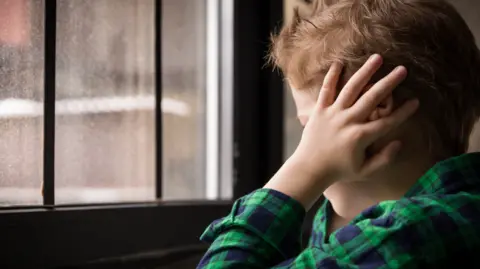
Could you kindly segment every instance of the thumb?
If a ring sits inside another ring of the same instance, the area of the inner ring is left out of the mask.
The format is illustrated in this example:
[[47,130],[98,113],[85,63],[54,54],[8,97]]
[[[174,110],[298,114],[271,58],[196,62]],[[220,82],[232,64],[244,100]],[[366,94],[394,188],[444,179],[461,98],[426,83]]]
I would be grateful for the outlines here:
[[400,141],[392,141],[387,145],[379,152],[368,159],[366,161],[361,171],[361,175],[369,175],[374,173],[382,169],[392,163],[400,150],[402,145]]

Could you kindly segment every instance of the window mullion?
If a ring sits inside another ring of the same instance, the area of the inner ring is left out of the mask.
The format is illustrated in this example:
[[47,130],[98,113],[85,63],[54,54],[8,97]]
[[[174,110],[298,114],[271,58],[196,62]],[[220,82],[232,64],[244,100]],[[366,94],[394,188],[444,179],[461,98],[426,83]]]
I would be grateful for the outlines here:
[[156,188],[156,198],[159,199],[162,197],[162,190],[163,162],[162,145],[163,141],[162,139],[163,135],[162,130],[162,83],[162,0],[155,0],[155,78],[155,104],[156,102],[155,111],[155,116],[156,134],[155,138],[156,142],[156,151],[155,155],[156,161],[156,182],[155,180]]
[[45,206],[53,206],[55,203],[55,161],[54,155],[55,151],[55,94],[56,72],[56,34],[57,0],[45,0],[45,17],[44,70],[44,140],[43,171],[43,202]]

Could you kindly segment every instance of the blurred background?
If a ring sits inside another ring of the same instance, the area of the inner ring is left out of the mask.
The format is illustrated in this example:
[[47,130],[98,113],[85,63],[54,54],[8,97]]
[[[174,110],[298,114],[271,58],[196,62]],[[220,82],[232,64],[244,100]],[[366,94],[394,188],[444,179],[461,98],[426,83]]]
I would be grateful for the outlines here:
[[[55,174],[56,199],[58,203],[116,202],[154,199],[155,190],[155,112],[154,0],[59,0],[57,5],[56,108]],[[0,0],[0,127],[0,194],[0,204],[42,204],[41,189],[42,176],[43,132],[44,0]],[[168,0],[163,2],[162,33],[162,75],[163,135],[164,189],[165,199],[204,199],[206,96],[206,0]]]
[[[32,268],[46,268],[84,263],[88,261],[162,249],[161,256],[172,251],[180,258],[196,253],[187,265],[171,265],[167,268],[193,268],[205,247],[184,248],[198,242],[198,237],[209,222],[228,211],[233,200],[261,186],[294,150],[300,138],[302,129],[296,117],[296,110],[287,85],[283,83],[281,75],[264,66],[270,34],[291,18],[293,8],[298,6],[301,12],[308,12],[309,1],[289,0],[7,0],[0,0],[0,205],[0,227],[12,243],[12,252],[24,257],[23,263],[15,264],[20,268],[31,260]],[[45,39],[46,5],[56,2],[55,95],[54,205],[46,204],[42,192],[45,168],[44,157],[44,127]],[[452,0],[480,42],[480,2],[475,0]],[[471,137],[471,151],[480,151],[480,126]],[[156,118],[156,104],[161,89],[161,118]],[[27,250],[15,246],[22,238],[28,241]],[[160,53],[159,72],[156,68],[156,52]],[[160,122],[162,127],[160,135],[155,132]],[[152,267],[122,267],[117,263],[118,268],[148,268]],[[20,207],[37,212],[18,211]],[[162,13],[156,16],[159,5]],[[10,264],[6,268],[18,268]]]

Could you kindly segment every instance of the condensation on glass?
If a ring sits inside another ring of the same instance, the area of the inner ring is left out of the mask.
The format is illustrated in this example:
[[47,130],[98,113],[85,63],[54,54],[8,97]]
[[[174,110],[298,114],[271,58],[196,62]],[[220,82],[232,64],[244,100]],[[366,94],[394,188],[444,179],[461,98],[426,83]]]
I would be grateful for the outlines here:
[[[56,203],[62,204],[143,201],[155,199],[155,101],[154,0],[57,0],[56,83],[55,192]],[[202,199],[207,197],[206,171],[207,95],[207,0],[164,0],[162,10],[162,88],[163,136],[162,169],[163,199]],[[0,119],[2,130],[0,137],[0,205],[38,204],[42,202],[41,190],[43,158],[43,84],[44,0],[0,0]]]
[[56,114],[55,169],[55,187],[56,203],[63,204],[80,203],[142,201],[153,200],[155,196],[155,116],[154,15],[154,0],[57,0]]
[[42,204],[41,184],[42,186],[43,128],[43,43],[44,39],[43,30],[43,9],[44,1],[26,0],[0,0],[0,139],[0,206],[31,204]]
[[[154,56],[154,0],[58,0],[57,38],[56,151],[56,203],[119,202],[149,200],[154,199],[155,173],[155,133],[154,104],[155,75]],[[205,127],[205,1],[177,0],[164,0],[162,22],[162,58],[163,164],[163,199],[188,199],[203,198],[205,194],[204,185],[205,162],[204,157]]]
[[163,0],[162,35],[162,67],[163,83],[162,88],[165,105],[168,99],[180,105],[173,113],[163,113],[163,198],[168,199],[200,199],[206,196],[205,186],[206,162],[206,128],[206,50],[206,18],[206,0]]

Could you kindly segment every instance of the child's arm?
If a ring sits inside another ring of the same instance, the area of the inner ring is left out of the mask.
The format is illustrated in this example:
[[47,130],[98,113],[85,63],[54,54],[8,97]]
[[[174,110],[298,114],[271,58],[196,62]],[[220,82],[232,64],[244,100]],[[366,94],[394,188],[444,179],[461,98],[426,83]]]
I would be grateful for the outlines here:
[[213,242],[210,249],[200,263],[199,268],[262,268],[274,266],[286,260],[288,265],[278,268],[315,268],[316,263],[329,264],[329,256],[323,256],[323,251],[311,248],[295,258],[300,252],[300,230],[305,212],[309,209],[328,186],[341,179],[350,178],[354,175],[369,175],[389,164],[401,146],[398,141],[393,141],[377,154],[367,159],[364,153],[367,147],[410,117],[418,108],[418,101],[408,102],[386,117],[373,121],[367,121],[370,115],[384,99],[389,97],[394,88],[406,77],[405,67],[398,68],[377,83],[361,96],[363,90],[373,75],[383,65],[380,55],[374,55],[347,83],[336,99],[338,80],[343,68],[338,62],[333,64],[326,76],[315,107],[305,127],[300,143],[295,152],[263,189],[243,198],[236,202],[230,215],[217,223],[213,223],[205,233],[203,239]]
[[[272,190],[260,189],[240,199],[236,202],[230,215],[209,227],[202,237],[203,241],[214,242],[197,267],[202,269],[259,268],[282,269],[351,269],[370,268],[374,269],[450,268],[452,260],[458,265],[470,263],[462,258],[471,254],[471,250],[478,246],[478,241],[469,241],[479,237],[471,222],[478,221],[478,210],[473,205],[478,203],[478,197],[469,197],[465,194],[437,197],[431,197],[404,199],[397,202],[386,202],[370,209],[368,214],[330,235],[328,244],[321,247],[310,247],[302,251],[301,246],[301,226],[306,211],[299,203],[283,194]],[[453,204],[463,207],[467,204],[470,211],[452,207]],[[469,214],[458,214],[465,211]]]

